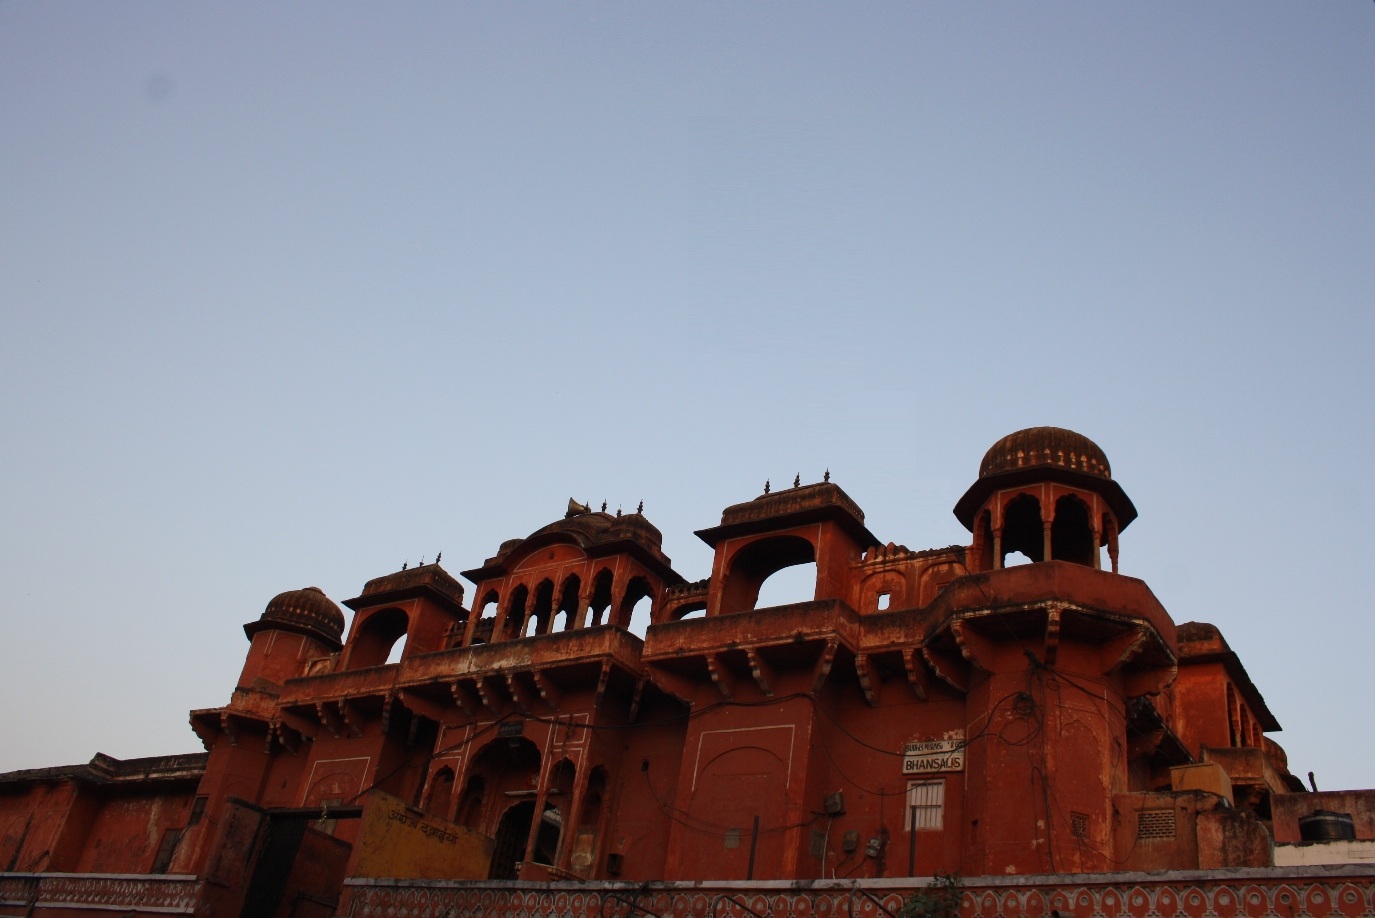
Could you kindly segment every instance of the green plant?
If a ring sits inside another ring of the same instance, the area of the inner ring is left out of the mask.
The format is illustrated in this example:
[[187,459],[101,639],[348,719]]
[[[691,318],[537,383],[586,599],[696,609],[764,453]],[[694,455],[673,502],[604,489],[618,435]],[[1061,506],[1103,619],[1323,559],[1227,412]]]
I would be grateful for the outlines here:
[[958,918],[963,884],[960,875],[937,872],[923,891],[914,893],[907,898],[898,913],[899,918]]

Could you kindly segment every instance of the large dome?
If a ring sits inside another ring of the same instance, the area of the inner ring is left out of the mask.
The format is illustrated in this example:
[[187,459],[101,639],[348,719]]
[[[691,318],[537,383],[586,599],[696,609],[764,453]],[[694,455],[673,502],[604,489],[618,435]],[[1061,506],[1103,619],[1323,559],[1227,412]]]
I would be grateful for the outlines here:
[[1054,427],[1035,427],[1018,431],[1001,438],[985,455],[980,465],[979,478],[984,478],[1035,466],[1055,466],[1107,479],[1111,479],[1111,469],[1106,455],[1093,441],[1075,431]]
[[341,645],[344,626],[344,616],[340,608],[317,587],[311,586],[302,589],[284,592],[272,598],[258,621],[244,627],[250,638],[259,631],[275,628],[307,634],[337,647]]

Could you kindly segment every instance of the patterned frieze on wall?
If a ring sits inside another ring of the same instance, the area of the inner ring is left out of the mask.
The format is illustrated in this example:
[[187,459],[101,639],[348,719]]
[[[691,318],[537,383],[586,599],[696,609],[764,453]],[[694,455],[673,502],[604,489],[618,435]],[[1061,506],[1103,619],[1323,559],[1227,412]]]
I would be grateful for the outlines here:
[[[650,913],[666,918],[748,918],[752,914],[774,918],[883,918],[897,911],[907,896],[922,889],[908,880],[871,881],[861,885],[821,881],[808,885],[778,882],[701,884],[523,883],[414,883],[350,880],[339,913],[350,918],[411,918],[422,915],[485,918],[532,918],[555,915],[565,918],[619,918]],[[966,882],[960,909],[963,918],[1253,918],[1375,918],[1375,872],[1349,866],[1316,871],[1243,870],[1217,874],[1189,873],[1093,875],[1066,882],[1060,877],[1020,877],[1013,881],[999,879]]]
[[55,913],[75,909],[105,910],[129,914],[192,914],[203,883],[198,877],[170,875],[76,874],[49,873],[45,874],[0,874],[0,899],[8,905],[14,892],[29,896],[36,915],[51,910]]

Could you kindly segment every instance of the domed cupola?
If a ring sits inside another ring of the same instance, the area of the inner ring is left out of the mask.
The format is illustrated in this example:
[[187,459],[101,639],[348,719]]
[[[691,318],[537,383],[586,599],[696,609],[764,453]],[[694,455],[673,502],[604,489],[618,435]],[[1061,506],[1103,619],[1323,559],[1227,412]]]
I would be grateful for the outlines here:
[[1034,427],[1006,435],[990,448],[981,462],[979,477],[953,508],[959,521],[975,535],[970,564],[972,570],[1000,569],[1008,553],[1021,552],[1032,561],[1061,560],[1099,568],[1101,546],[1106,544],[1114,573],[1118,566],[1117,536],[1138,514],[1123,489],[1111,478],[1111,467],[1102,448],[1080,433],[1056,427]]
[[250,640],[259,632],[267,630],[287,631],[311,637],[336,651],[341,648],[345,621],[342,611],[316,586],[280,593],[270,601],[259,620],[244,625],[244,630]]

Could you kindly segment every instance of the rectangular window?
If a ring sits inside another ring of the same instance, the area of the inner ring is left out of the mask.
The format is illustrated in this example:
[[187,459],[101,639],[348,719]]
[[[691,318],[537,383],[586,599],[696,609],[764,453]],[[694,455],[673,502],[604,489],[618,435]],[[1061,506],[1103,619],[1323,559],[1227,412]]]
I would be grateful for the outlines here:
[[909,782],[904,819],[904,829],[911,832],[914,821],[917,830],[939,830],[943,828],[943,812],[945,783],[944,779]]
[[187,823],[188,827],[198,824],[203,816],[207,801],[207,796],[196,796],[193,801],[193,805],[188,818]]
[[179,829],[172,829],[165,832],[149,873],[156,874],[163,874],[167,873],[183,830]]

